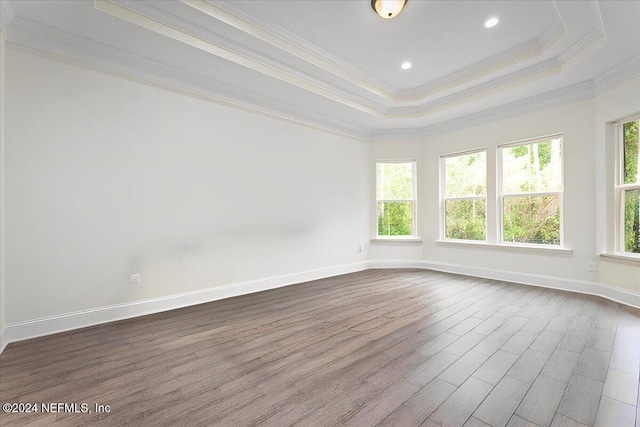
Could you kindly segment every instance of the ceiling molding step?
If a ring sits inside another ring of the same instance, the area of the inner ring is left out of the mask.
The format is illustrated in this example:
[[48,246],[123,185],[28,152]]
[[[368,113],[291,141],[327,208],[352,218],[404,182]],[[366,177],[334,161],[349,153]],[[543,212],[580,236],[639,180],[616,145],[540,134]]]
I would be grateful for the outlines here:
[[597,30],[604,34],[605,32],[603,20],[599,4],[599,0],[590,0],[589,2],[594,20],[594,24]]
[[142,1],[119,4],[120,0],[108,0],[111,2],[169,26],[185,32],[222,48],[263,63],[275,69],[279,69],[316,85],[345,97],[373,110],[383,113],[387,106],[330,83],[323,79],[277,60],[254,49],[244,45],[174,14],[153,4]]
[[375,141],[388,141],[410,139],[422,139],[429,136],[450,132],[507,118],[519,116],[547,108],[591,98],[595,95],[595,85],[591,80],[581,83],[541,94],[460,117],[419,128],[389,129],[379,129],[371,132],[371,138]]
[[172,27],[108,0],[95,0],[95,8],[118,18],[188,45],[224,59],[265,74],[277,79],[296,86],[326,98],[371,115],[383,118],[384,115],[345,96],[324,88],[307,80],[258,61],[223,48],[186,32]]
[[431,102],[415,107],[394,107],[387,110],[388,114],[394,116],[402,116],[421,117],[434,112],[471,100],[502,90],[507,89],[516,83],[523,83],[552,74],[560,72],[560,64],[553,58],[544,62],[533,65],[515,72],[447,96],[443,97]]
[[565,67],[572,65],[580,59],[582,59],[594,50],[602,46],[607,41],[604,33],[597,29],[594,29],[569,48],[562,53],[557,57],[559,62]]
[[116,72],[156,84],[173,88],[198,96],[238,108],[260,113],[356,139],[369,140],[370,134],[366,128],[310,112],[301,111],[298,107],[264,96],[197,74],[117,48],[113,47],[22,18],[18,17],[11,24],[11,37],[6,40],[10,42],[88,64],[95,67]]
[[594,29],[558,56],[558,61],[564,65],[562,66],[569,66],[601,46],[603,46],[606,41],[606,36],[598,0],[590,0],[589,3],[593,21]]
[[11,0],[2,0],[0,3],[0,31],[4,34],[6,39],[8,29],[10,24],[16,16]]
[[399,90],[398,93],[413,100],[420,100],[446,90],[450,90],[465,84],[488,76],[501,70],[520,64],[529,59],[539,57],[559,41],[566,36],[566,29],[562,23],[558,23],[544,32],[540,37],[491,57],[444,77],[440,78],[414,89]]
[[462,85],[487,76],[501,70],[541,55],[566,35],[566,29],[561,21],[551,27],[538,37],[534,39],[444,77],[412,89],[395,89],[361,70],[330,54],[321,48],[269,21],[260,17],[237,4],[218,3],[214,6],[209,0],[179,0],[216,19],[220,20],[292,54],[372,92],[394,102],[413,102],[420,101],[446,90],[450,90]]
[[602,74],[601,74],[593,79],[595,86],[596,95],[599,95],[611,89],[632,79],[640,76],[640,54],[622,63]]
[[[372,93],[391,100],[394,96],[380,86],[371,83],[372,77],[362,78],[363,73],[360,71],[354,72],[355,67],[344,68],[333,61],[326,60],[330,55],[308,42],[304,47],[299,46],[300,38],[294,43],[290,41],[294,37],[291,33],[272,24],[260,26],[254,24],[210,3],[203,0],[179,0],[183,3],[211,17],[234,27],[254,37],[270,44],[317,67],[333,74]],[[264,26],[271,27],[269,31]]]
[[[211,1],[205,0],[205,3],[236,17],[240,20],[252,25],[269,33],[292,46],[310,54],[327,64],[342,70],[345,73],[353,76],[360,81],[365,82],[369,85],[376,88],[376,92],[386,93],[383,97],[390,96],[392,98],[395,90],[394,87],[374,77],[339,57],[323,49],[301,37],[263,18],[233,2],[216,2],[215,6]],[[179,0],[185,3],[191,5],[192,1]]]

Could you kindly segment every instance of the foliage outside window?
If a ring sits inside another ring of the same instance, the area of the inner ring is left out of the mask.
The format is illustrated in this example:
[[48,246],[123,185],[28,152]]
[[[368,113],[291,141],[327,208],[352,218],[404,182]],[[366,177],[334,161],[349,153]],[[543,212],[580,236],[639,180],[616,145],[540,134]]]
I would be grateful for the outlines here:
[[619,249],[622,252],[636,254],[640,254],[640,173],[639,169],[640,155],[638,148],[639,120],[632,120],[621,125],[620,157],[620,175],[618,179],[617,191],[620,202],[619,209],[620,226],[619,227],[621,235]]
[[415,236],[415,210],[416,206],[415,193],[415,161],[380,161],[376,163],[376,190],[377,212],[377,235],[390,237],[395,236]]
[[502,242],[521,244],[562,245],[561,221],[563,185],[562,180],[562,136],[553,137],[499,147],[502,173],[499,189],[502,212]]
[[442,191],[442,204],[444,223],[444,239],[474,240],[486,241],[486,151],[481,151],[459,155],[446,156],[441,159],[444,179]]

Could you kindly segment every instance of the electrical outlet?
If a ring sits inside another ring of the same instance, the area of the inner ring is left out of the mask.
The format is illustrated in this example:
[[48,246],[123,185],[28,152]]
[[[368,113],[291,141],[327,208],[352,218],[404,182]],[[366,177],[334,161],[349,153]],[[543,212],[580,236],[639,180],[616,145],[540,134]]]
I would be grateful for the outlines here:
[[362,253],[363,251],[363,245],[359,245],[359,252]]
[[139,273],[135,273],[137,274],[131,274],[130,279],[130,283],[133,284],[137,284],[141,282],[141,278]]
[[588,272],[595,272],[596,270],[596,264],[592,262],[589,263],[588,262],[586,267]]

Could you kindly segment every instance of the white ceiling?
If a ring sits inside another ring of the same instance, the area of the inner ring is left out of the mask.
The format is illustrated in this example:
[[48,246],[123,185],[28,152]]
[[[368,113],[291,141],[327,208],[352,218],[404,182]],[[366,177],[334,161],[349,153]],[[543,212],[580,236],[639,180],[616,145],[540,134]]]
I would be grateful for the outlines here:
[[[412,138],[561,102],[589,97],[640,74],[640,1],[446,1],[408,0],[405,10],[393,20],[383,20],[372,11],[369,0],[257,0],[244,1],[180,0],[93,0],[49,1],[1,0],[3,30],[9,41],[184,89],[200,94],[365,139],[389,139]],[[490,30],[482,25],[489,16],[498,16],[501,22]],[[404,60],[413,62],[410,71],[399,68]]]

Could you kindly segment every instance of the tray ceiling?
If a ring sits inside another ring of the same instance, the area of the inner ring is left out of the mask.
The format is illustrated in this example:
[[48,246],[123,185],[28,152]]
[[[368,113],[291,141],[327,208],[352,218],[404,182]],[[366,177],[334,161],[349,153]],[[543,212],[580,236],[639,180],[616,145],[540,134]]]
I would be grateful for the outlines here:
[[[390,139],[413,138],[534,108],[589,97],[640,74],[640,2],[614,1],[516,1],[409,1],[405,11],[393,20],[382,20],[372,11],[368,0],[244,1],[179,0],[141,1],[100,0],[94,1],[2,1],[2,28],[9,41],[169,85],[212,98],[364,139]],[[489,16],[499,16],[500,24],[488,30],[482,25]],[[413,64],[410,70],[402,70],[400,66],[406,60]]]

